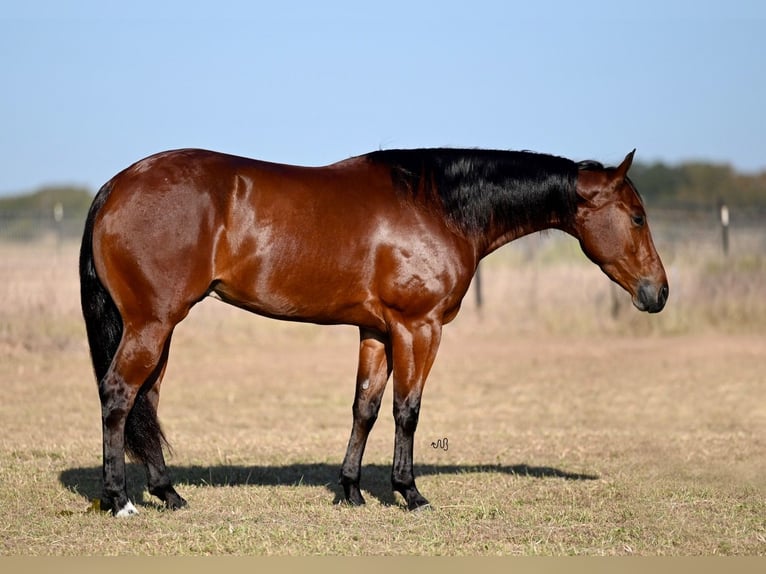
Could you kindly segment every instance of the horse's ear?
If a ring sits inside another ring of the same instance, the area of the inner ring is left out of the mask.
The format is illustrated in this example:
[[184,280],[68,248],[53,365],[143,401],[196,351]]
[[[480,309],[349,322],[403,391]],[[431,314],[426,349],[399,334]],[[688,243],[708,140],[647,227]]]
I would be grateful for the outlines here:
[[622,162],[617,168],[615,174],[615,178],[620,180],[624,180],[627,176],[628,171],[632,165],[633,159],[636,149],[634,149],[629,153],[628,153]]
[[579,200],[593,208],[597,207],[610,200],[612,192],[623,183],[632,164],[633,158],[636,150],[635,149],[626,155],[622,162],[617,168],[606,170],[601,169],[597,170],[580,169],[576,191]]

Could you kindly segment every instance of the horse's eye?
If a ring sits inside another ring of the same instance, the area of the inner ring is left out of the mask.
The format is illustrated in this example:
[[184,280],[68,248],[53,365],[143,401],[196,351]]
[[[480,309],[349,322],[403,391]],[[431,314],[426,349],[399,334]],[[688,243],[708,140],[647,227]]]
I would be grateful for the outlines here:
[[645,218],[643,215],[637,214],[632,216],[632,222],[638,227],[643,227],[645,223]]

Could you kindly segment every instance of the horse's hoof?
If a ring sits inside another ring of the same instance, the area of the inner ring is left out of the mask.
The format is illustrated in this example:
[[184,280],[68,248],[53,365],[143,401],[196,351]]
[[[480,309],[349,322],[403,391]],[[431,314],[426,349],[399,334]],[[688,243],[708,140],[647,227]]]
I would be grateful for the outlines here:
[[363,498],[361,494],[357,494],[356,496],[351,496],[347,497],[342,501],[347,505],[353,507],[358,507],[365,506],[367,501]]
[[433,510],[433,508],[428,500],[418,493],[418,495],[414,497],[414,499],[409,501],[407,507],[409,511],[413,512],[428,511]]
[[128,501],[126,505],[119,510],[114,512],[114,516],[120,518],[128,517],[130,516],[137,515],[138,511],[132,503],[131,501]]
[[365,500],[361,493],[358,483],[359,482],[347,481],[341,476],[339,483],[343,486],[345,502],[351,506],[361,506],[365,505]]
[[175,492],[172,492],[167,498],[165,502],[166,504],[166,508],[173,511],[178,510],[184,507],[188,504],[186,500]]

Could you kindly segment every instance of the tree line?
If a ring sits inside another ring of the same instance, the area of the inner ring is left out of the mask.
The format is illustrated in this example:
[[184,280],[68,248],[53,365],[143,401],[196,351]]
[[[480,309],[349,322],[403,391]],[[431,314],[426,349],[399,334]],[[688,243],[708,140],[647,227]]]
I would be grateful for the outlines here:
[[674,166],[659,162],[651,164],[635,163],[631,169],[630,176],[648,205],[663,207],[698,207],[715,205],[721,202],[740,208],[754,207],[761,208],[766,207],[766,171],[754,174],[739,173],[728,164],[698,163],[686,163]]
[[67,186],[51,186],[42,188],[34,192],[7,197],[0,197],[0,240],[29,241],[50,235],[63,239],[74,239],[80,236],[89,207],[94,195],[91,191],[83,187]]
[[[755,174],[739,173],[729,165],[699,162],[670,165],[660,162],[650,164],[637,162],[631,167],[630,177],[650,208],[691,208],[714,207],[721,203],[740,209],[747,208],[766,209],[766,170]],[[93,191],[83,187],[69,186],[49,186],[30,193],[0,198],[0,237],[31,238],[46,228],[63,230],[67,236],[78,234],[94,195]]]

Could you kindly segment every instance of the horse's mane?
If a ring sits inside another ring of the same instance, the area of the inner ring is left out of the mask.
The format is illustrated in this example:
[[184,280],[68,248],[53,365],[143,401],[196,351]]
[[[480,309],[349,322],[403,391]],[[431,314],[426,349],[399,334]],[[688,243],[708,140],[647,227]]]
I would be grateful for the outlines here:
[[434,149],[384,150],[373,152],[367,155],[368,160],[390,166],[392,181],[398,190],[427,202],[438,201],[449,221],[465,234],[472,235],[488,231],[489,224],[498,224],[509,230],[536,227],[553,217],[564,224],[572,221],[576,207],[575,187],[578,169],[596,169],[599,164],[592,162],[577,163],[565,158],[525,151],[510,151],[469,149],[435,148]]

